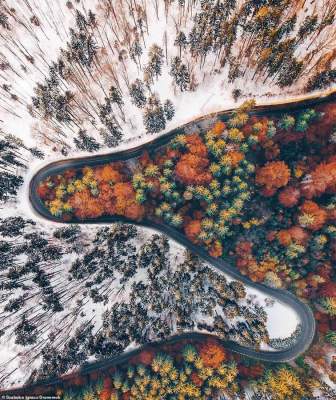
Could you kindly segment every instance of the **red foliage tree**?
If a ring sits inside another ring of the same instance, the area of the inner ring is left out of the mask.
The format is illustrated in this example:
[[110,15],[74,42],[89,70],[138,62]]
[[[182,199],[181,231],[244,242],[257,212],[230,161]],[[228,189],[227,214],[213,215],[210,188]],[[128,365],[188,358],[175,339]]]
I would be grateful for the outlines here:
[[186,235],[191,242],[196,243],[198,242],[198,236],[201,231],[201,221],[199,220],[190,220],[186,222],[184,227],[184,231]]
[[268,232],[267,231],[266,239],[271,242],[276,239],[277,235],[277,232],[273,230],[272,230]]
[[135,364],[140,364],[138,363],[145,365],[150,365],[152,362],[155,356],[155,354],[154,350],[144,350],[139,354],[131,359],[131,362]]
[[236,245],[235,250],[236,254],[243,257],[252,253],[253,243],[249,241],[239,241]]
[[191,376],[191,380],[197,387],[201,387],[203,383],[203,379],[201,378],[200,377],[197,373],[197,372],[193,371],[195,372],[192,372]]
[[238,367],[239,375],[245,378],[255,379],[260,377],[264,374],[264,370],[265,370],[264,366],[260,364],[256,364],[252,366],[247,366],[240,364]]
[[272,160],[276,159],[279,155],[280,153],[280,149],[278,145],[272,141],[268,141],[267,144],[267,146],[265,148],[265,156],[267,160]]
[[242,129],[245,135],[249,135],[253,133],[254,124],[258,123],[258,130],[257,134],[258,138],[258,141],[262,143],[266,140],[267,140],[268,121],[268,118],[264,117],[261,118],[256,116],[252,116],[249,121],[249,123],[245,125]]
[[67,169],[63,174],[64,178],[67,180],[73,179],[76,175],[76,170],[72,169]]
[[305,244],[309,238],[309,235],[302,227],[298,226],[293,226],[292,228],[280,230],[277,235],[277,236],[279,243],[283,245],[283,246],[287,246],[294,242],[300,244]]
[[336,222],[336,208],[332,208],[334,209],[327,209],[327,214],[328,220],[332,222]]
[[336,118],[336,106],[335,102],[332,102],[317,108],[319,110],[323,112],[323,117],[312,124],[307,131],[306,136],[309,142],[320,141],[326,139],[332,133],[335,126]]
[[322,297],[336,297],[336,282],[330,281],[321,285],[319,291],[319,295]]
[[110,400],[112,392],[111,389],[103,389],[99,394],[99,400]]
[[104,204],[105,209],[108,210],[111,206],[107,204],[106,203],[110,201],[113,197],[113,190],[110,184],[105,182],[102,182],[98,184],[99,194],[99,200],[103,202]]
[[271,197],[276,193],[277,189],[275,188],[270,188],[264,187],[260,192],[262,196],[267,197]]
[[296,225],[288,229],[289,232],[293,241],[300,244],[305,244],[309,238],[309,234],[301,227]]
[[178,180],[183,183],[188,185],[192,185],[194,184],[198,185],[202,185],[210,183],[212,179],[212,175],[207,169],[209,162],[207,158],[203,158],[191,153],[188,153],[183,155],[177,163],[175,169],[175,173]]
[[292,240],[290,233],[289,234],[288,230],[280,230],[277,235],[278,240],[281,245],[285,246],[289,246],[291,244]]
[[152,161],[149,155],[148,151],[145,150],[141,156],[139,158],[139,162],[142,167],[146,167],[148,165],[152,163]]
[[41,200],[54,200],[56,196],[55,195],[55,191],[49,188],[46,181],[45,181],[40,184],[39,185],[37,189],[37,193]]
[[286,187],[279,192],[278,199],[280,204],[285,207],[288,208],[292,207],[298,204],[300,197],[300,192],[297,188],[291,187]]

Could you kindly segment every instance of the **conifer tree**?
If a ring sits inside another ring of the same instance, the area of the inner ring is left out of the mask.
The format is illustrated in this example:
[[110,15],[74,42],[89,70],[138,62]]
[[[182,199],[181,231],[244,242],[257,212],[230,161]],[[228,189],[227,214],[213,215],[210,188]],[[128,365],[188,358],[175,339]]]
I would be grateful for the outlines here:
[[163,59],[164,57],[162,48],[155,44],[153,44],[150,49],[148,54],[149,60],[147,66],[147,71],[151,77],[155,77],[157,78],[161,75],[162,69]]
[[122,93],[121,92],[117,87],[113,86],[110,89],[109,94],[109,98],[111,102],[116,104],[121,108],[124,104],[122,97]]
[[170,74],[173,77],[176,84],[180,89],[182,92],[186,90],[188,90],[190,83],[190,75],[188,69],[186,65],[182,63],[182,61],[179,57],[175,57],[172,61],[171,65]]
[[172,120],[175,114],[175,109],[173,103],[172,104],[171,100],[167,99],[164,104],[164,110],[165,116],[168,121]]
[[144,85],[142,81],[138,79],[137,79],[131,84],[130,89],[130,94],[133,104],[134,104],[139,108],[143,108],[146,104],[147,99],[145,95],[145,90]]
[[300,27],[298,33],[298,37],[302,40],[306,39],[307,37],[308,36],[315,31],[316,27],[317,27],[318,21],[317,15],[312,15],[306,17]]
[[174,44],[175,46],[179,47],[179,56],[181,59],[181,55],[183,49],[184,51],[187,47],[187,43],[188,44],[187,38],[184,32],[183,31],[179,31],[176,37]]
[[141,63],[140,58],[143,52],[142,48],[140,44],[139,40],[135,40],[132,44],[130,50],[130,56],[133,61],[139,66],[141,66]]
[[76,13],[76,20],[77,30],[70,28],[70,41],[68,44],[68,49],[65,53],[68,61],[73,61],[77,62],[83,66],[90,68],[96,55],[97,50],[97,46],[92,34],[88,28],[95,24],[95,18],[94,13],[90,12],[88,20],[77,10]]
[[16,338],[15,343],[20,345],[25,346],[36,343],[37,337],[37,327],[28,320],[24,314],[20,322],[15,329]]
[[145,111],[144,116],[144,124],[146,128],[147,133],[155,133],[159,132],[164,129],[165,129],[166,125],[166,121],[164,108],[162,106],[160,101],[156,95],[152,95],[148,101],[148,105]]
[[80,150],[91,152],[95,152],[95,151],[99,150],[100,146],[98,142],[92,137],[87,134],[85,130],[79,130],[78,135],[78,136],[74,138],[74,142],[77,148]]
[[310,91],[327,88],[336,82],[336,69],[329,69],[327,70],[323,70],[325,71],[315,73],[309,80],[306,86],[306,91]]

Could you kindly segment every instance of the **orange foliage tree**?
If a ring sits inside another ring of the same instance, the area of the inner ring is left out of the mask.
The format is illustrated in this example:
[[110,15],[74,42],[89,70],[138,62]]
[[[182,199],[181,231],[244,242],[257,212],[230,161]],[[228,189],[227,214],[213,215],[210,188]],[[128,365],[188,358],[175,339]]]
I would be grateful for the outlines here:
[[290,171],[287,165],[282,161],[275,161],[273,162],[269,162],[264,166],[257,171],[256,178],[256,183],[259,185],[264,187],[269,195],[274,194],[277,189],[281,187],[286,186],[290,178]]
[[208,169],[209,162],[207,149],[201,137],[197,134],[191,134],[186,137],[186,146],[187,152],[181,156],[175,167],[175,171],[176,177],[179,181],[184,183],[188,185],[196,184],[200,185],[207,184],[212,180],[212,176]]
[[94,175],[95,179],[99,182],[111,182],[115,183],[123,181],[122,180],[122,176],[119,171],[114,168],[111,164],[106,164],[108,165],[102,165],[104,166],[94,168]]
[[335,193],[336,189],[336,161],[333,161],[329,163],[323,163],[317,166],[312,173],[307,176],[302,183],[301,191],[304,197],[308,199],[322,195],[325,191],[329,190]]
[[220,136],[222,134],[226,127],[225,123],[221,121],[217,121],[213,127],[212,126],[211,132],[216,136]]
[[205,367],[218,368],[227,358],[227,356],[225,350],[217,341],[209,339],[201,345],[199,350],[200,354],[200,358],[201,358],[203,362]]
[[69,198],[69,203],[73,209],[74,214],[77,218],[81,219],[90,218],[96,218],[104,214],[104,210],[103,205],[99,199],[92,196],[88,188],[83,190],[75,193]]
[[139,204],[136,200],[136,194],[131,183],[129,182],[118,182],[113,187],[113,194],[115,201],[114,210],[115,208],[115,214],[119,215],[124,216],[133,220],[139,220],[143,217],[145,210],[143,205]]
[[288,230],[280,230],[277,235],[277,238],[280,244],[284,246],[288,246],[291,244],[292,240],[290,233],[289,234]]
[[187,135],[186,138],[186,147],[190,153],[198,156],[202,158],[207,158],[208,152],[207,153],[207,148],[202,139],[197,133],[192,133],[194,134]]
[[211,256],[216,258],[221,256],[223,254],[223,250],[222,245],[220,241],[216,240],[217,241],[214,241],[209,250],[209,253]]
[[240,161],[244,159],[245,156],[244,155],[242,152],[234,150],[232,150],[228,152],[227,155],[230,159],[230,165],[233,167],[237,167],[240,162]]
[[99,400],[110,400],[112,392],[112,383],[111,379],[106,377],[103,381],[103,386],[101,391],[99,394]]
[[327,219],[327,213],[324,209],[320,208],[318,204],[312,201],[305,201],[300,208],[300,213],[298,219],[300,225],[310,230],[315,231],[321,229],[325,223]]

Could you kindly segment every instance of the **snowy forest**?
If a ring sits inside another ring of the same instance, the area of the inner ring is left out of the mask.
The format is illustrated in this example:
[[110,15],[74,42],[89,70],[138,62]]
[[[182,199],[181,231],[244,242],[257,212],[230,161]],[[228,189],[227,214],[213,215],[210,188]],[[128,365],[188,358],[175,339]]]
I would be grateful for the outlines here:
[[[308,109],[296,121],[288,114],[281,114],[274,125],[252,123],[253,135],[259,138],[265,160],[259,163],[254,184],[249,189],[274,207],[280,207],[281,222],[255,228],[263,231],[254,249],[251,241],[229,242],[238,266],[232,266],[254,281],[280,289],[288,289],[312,309],[318,327],[312,347],[292,361],[274,364],[241,357],[225,348],[223,340],[238,343],[252,349],[274,351],[292,346],[300,329],[299,317],[282,303],[228,276],[169,238],[147,228],[122,224],[63,224],[46,220],[35,212],[29,199],[29,185],[36,172],[53,161],[104,154],[143,145],[195,120],[216,114],[225,110],[236,109],[247,115],[255,104],[283,103],[330,94],[336,89],[336,2],[332,0],[53,0],[0,0],[0,386],[0,392],[72,372],[89,362],[106,360],[147,344],[189,332],[198,332],[213,338],[202,342],[183,343],[140,356],[118,370],[106,371],[97,379],[71,381],[71,385],[58,391],[60,398],[93,400],[132,399],[180,399],[327,400],[336,398],[336,225],[335,173],[336,115],[332,104],[326,113]],[[275,128],[293,136],[293,145],[286,155],[286,166],[279,166],[282,144],[277,138]],[[263,261],[264,254],[259,248],[262,241],[277,250],[276,259]],[[244,153],[236,136],[230,139],[239,150]],[[212,256],[221,257],[218,246],[214,246]],[[136,204],[143,204],[142,193],[137,193]],[[258,144],[251,139],[248,144],[253,152]],[[299,182],[306,187],[306,194],[296,188]],[[238,122],[235,128],[243,130],[244,122]],[[296,220],[294,229],[285,221]],[[207,246],[209,237],[201,239]]]

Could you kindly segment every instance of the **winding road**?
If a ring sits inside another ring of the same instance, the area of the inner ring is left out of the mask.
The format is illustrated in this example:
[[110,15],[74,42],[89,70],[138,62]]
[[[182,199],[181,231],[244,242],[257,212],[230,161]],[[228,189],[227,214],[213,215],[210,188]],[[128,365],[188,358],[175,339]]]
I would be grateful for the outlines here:
[[[308,305],[302,302],[291,293],[285,290],[272,288],[259,283],[252,282],[249,278],[240,274],[236,268],[232,266],[228,260],[211,257],[206,250],[192,243],[181,233],[168,225],[146,220],[139,223],[119,217],[108,216],[95,219],[70,221],[70,223],[103,224],[119,222],[133,224],[150,228],[165,234],[197,255],[210,264],[230,277],[275,298],[280,302],[295,310],[301,321],[302,330],[295,343],[288,349],[273,351],[257,350],[243,346],[237,343],[229,341],[223,341],[224,345],[229,349],[242,355],[266,362],[283,362],[290,361],[306,351],[310,347],[315,335],[315,321],[312,311]],[[140,156],[145,149],[150,153],[155,152],[157,148],[166,144],[176,135],[183,132],[186,128],[190,128],[210,119],[214,118],[225,120],[233,110],[227,110],[222,112],[207,115],[182,126],[156,139],[135,148],[108,154],[62,160],[51,163],[40,170],[34,175],[30,183],[29,192],[30,201],[35,211],[44,218],[57,222],[63,222],[58,218],[51,215],[37,194],[37,188],[40,182],[49,176],[58,174],[67,169],[72,168],[76,169],[86,166],[94,166],[115,161],[128,160]],[[336,91],[332,91],[323,95],[295,100],[291,102],[257,106],[250,113],[254,115],[274,115],[286,112],[296,113],[304,108],[328,102],[336,101]],[[125,353],[107,360],[86,364],[81,368],[80,373],[87,373],[101,369],[124,362],[130,357],[140,352],[141,348],[134,351]],[[187,338],[199,338],[204,335],[196,333],[188,333],[172,337],[159,343],[168,343]],[[39,384],[55,384],[60,382],[60,378],[52,378],[48,380],[38,382],[32,386]],[[144,346],[154,346],[159,344],[152,343]]]

